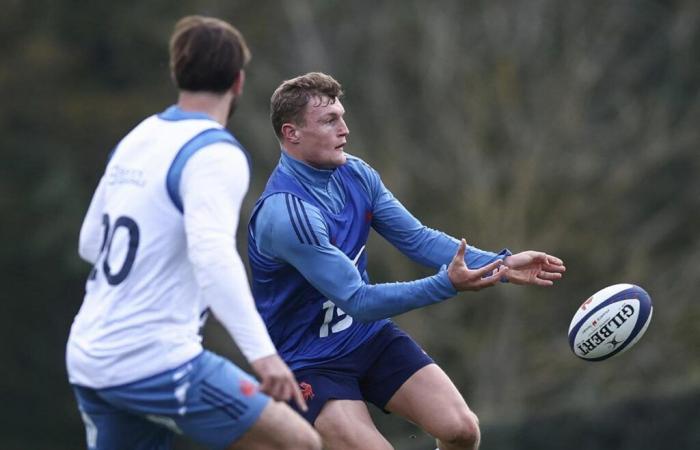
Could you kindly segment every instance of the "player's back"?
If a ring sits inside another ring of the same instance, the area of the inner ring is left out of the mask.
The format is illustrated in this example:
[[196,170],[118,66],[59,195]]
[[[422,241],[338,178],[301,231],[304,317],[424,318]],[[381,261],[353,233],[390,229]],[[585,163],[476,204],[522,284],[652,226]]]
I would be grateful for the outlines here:
[[168,114],[171,109],[160,115],[148,117],[119,143],[100,182],[81,233],[81,245],[100,247],[94,267],[86,284],[86,294],[82,307],[73,324],[68,344],[67,361],[71,382],[96,388],[118,385],[172,368],[192,358],[202,350],[198,333],[199,295],[194,273],[187,257],[187,244],[182,213],[175,199],[178,195],[179,177],[186,161],[182,157],[195,138],[207,130],[222,128],[219,124],[200,115]]

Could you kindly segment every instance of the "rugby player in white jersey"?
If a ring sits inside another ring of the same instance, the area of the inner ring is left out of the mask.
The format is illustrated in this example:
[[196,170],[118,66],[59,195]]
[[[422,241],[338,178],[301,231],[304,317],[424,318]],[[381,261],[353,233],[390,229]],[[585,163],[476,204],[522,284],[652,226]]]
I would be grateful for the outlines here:
[[[178,21],[170,42],[171,75],[179,91],[178,102],[161,113],[147,118],[121,140],[112,154],[89,207],[80,232],[79,254],[94,266],[87,282],[84,301],[71,327],[66,356],[68,372],[86,428],[88,449],[169,449],[175,434],[181,434],[212,449],[320,449],[320,439],[314,430],[284,402],[294,400],[303,411],[307,408],[293,375],[278,354],[255,307],[235,241],[240,206],[249,185],[249,164],[246,152],[225,127],[244,88],[244,67],[251,55],[241,34],[231,24],[212,18],[191,15]],[[207,305],[235,340],[259,378],[261,383],[227,360],[203,349],[198,331],[199,313]]]

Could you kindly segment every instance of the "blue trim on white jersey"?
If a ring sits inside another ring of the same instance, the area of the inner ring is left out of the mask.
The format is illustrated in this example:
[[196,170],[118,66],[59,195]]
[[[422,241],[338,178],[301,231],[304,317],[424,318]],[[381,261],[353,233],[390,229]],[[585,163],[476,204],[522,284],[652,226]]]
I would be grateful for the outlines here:
[[[167,121],[194,120],[204,120],[215,121],[212,117],[205,113],[201,112],[190,112],[182,110],[178,105],[172,105],[162,112],[156,115],[159,119]],[[116,151],[119,145],[117,145],[108,153],[107,160],[107,164],[110,162]],[[249,167],[250,165],[250,158],[246,152],[246,156],[249,161]]]
[[[243,152],[247,159],[250,170],[251,168],[251,161],[248,154],[239,143],[227,130],[219,128],[214,128],[205,130],[194,137],[181,148],[171,164],[166,177],[166,188],[169,196],[175,206],[181,213],[184,212],[180,190],[180,182],[183,170],[188,160],[199,150],[209,145],[220,142],[226,142],[232,144]],[[174,107],[170,107],[166,112],[171,111]]]
[[168,121],[191,120],[209,120],[213,121],[214,119],[206,113],[200,112],[193,112],[185,111],[176,105],[172,105],[164,111],[158,114],[158,118]]

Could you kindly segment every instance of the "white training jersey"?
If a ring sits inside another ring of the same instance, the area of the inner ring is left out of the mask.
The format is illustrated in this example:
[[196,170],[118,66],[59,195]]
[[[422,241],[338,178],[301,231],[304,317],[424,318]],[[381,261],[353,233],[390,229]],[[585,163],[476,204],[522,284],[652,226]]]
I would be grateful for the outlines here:
[[249,361],[276,352],[254,305],[244,268],[234,245],[240,205],[248,187],[249,171],[246,156],[237,141],[218,123],[202,113],[191,113],[174,106],[162,113],[147,118],[126,136],[115,149],[93,198],[81,230],[80,255],[95,265],[87,281],[84,301],[72,325],[66,355],[70,383],[96,388],[115,386],[144,378],[173,368],[193,358],[202,351],[199,324],[200,311],[209,306],[229,331]]

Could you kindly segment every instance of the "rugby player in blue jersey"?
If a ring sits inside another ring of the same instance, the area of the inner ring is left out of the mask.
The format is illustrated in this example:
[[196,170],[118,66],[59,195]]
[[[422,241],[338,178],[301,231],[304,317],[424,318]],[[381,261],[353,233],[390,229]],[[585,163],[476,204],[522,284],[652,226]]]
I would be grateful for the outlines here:
[[[271,98],[271,120],[282,148],[281,157],[251,215],[249,227],[249,254],[254,298],[275,345],[299,381],[309,409],[301,414],[319,430],[326,449],[389,449],[393,448],[372,423],[365,401],[406,418],[436,438],[441,449],[477,449],[480,439],[478,420],[447,375],[410,337],[388,320],[392,316],[454,297],[458,291],[479,290],[506,280],[518,284],[548,286],[561,277],[566,268],[560,259],[535,250],[512,254],[506,249],[496,253],[479,250],[443,233],[423,226],[384,186],[378,173],[363,161],[344,152],[350,130],[345,123],[341,84],[326,74],[310,73],[281,83]],[[412,260],[437,270],[435,275],[410,282],[369,284],[366,245],[370,226]]]

